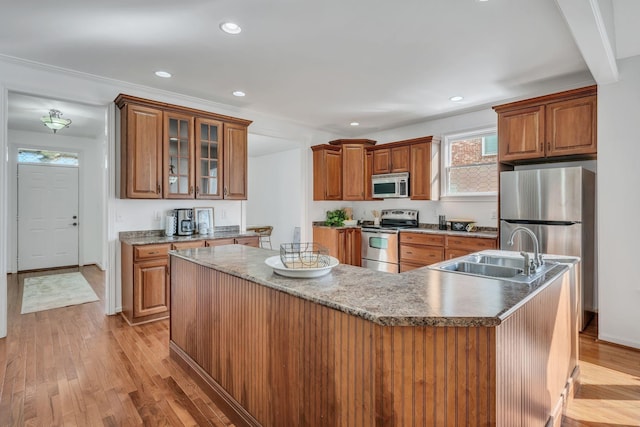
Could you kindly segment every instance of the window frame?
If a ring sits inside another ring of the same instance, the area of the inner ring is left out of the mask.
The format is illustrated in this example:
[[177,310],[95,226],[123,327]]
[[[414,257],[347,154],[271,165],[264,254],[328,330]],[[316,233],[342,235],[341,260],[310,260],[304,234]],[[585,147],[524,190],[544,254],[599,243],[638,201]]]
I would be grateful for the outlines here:
[[[443,135],[441,147],[441,193],[440,200],[461,201],[467,200],[470,201],[497,201],[498,191],[488,192],[476,192],[456,193],[452,194],[448,192],[449,186],[449,175],[451,151],[450,146],[452,142],[464,139],[468,139],[482,137],[486,135],[493,134],[497,135],[497,126],[489,126],[467,131],[451,133]],[[484,142],[483,140],[482,154],[484,155]],[[496,159],[496,168],[498,163]]]

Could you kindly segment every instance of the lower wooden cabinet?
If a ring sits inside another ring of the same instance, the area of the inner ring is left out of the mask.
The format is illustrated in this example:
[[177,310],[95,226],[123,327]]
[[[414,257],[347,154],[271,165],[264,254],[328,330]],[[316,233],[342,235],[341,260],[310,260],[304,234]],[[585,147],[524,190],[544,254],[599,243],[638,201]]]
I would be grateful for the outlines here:
[[121,255],[122,313],[128,323],[133,325],[169,317],[170,298],[168,253],[171,248],[171,244],[131,245],[121,242]]
[[358,228],[335,228],[319,226],[313,226],[313,241],[323,246],[328,249],[330,255],[338,259],[340,263],[357,266],[361,266],[361,230]]
[[169,243],[140,245],[132,245],[122,242],[121,249],[122,314],[129,324],[133,325],[166,318],[170,316],[170,281],[169,250],[176,250],[200,248],[211,246],[231,244],[240,244],[259,247],[259,236],[242,236],[234,238],[182,241]]
[[478,251],[497,248],[497,239],[478,237],[455,236],[433,233],[422,233],[400,232],[400,272],[407,271],[429,265],[446,260],[466,255]]
[[245,237],[229,238],[218,239],[208,240],[204,241],[207,247],[219,246],[233,244],[238,244],[255,247],[260,247],[259,242],[259,236],[243,236]]

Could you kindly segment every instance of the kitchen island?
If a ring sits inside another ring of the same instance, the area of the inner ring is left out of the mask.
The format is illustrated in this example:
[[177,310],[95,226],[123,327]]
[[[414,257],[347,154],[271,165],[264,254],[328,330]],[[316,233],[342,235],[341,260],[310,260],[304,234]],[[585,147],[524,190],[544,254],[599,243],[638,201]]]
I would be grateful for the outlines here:
[[329,275],[314,279],[296,279],[278,276],[263,261],[278,252],[236,245],[171,252],[171,357],[180,363],[227,413],[236,425],[382,426],[399,425],[544,425],[548,420],[559,425],[562,407],[572,375],[577,375],[577,336],[574,267],[558,264],[532,284],[520,284],[422,268],[401,274],[391,274],[345,265],[336,266]]

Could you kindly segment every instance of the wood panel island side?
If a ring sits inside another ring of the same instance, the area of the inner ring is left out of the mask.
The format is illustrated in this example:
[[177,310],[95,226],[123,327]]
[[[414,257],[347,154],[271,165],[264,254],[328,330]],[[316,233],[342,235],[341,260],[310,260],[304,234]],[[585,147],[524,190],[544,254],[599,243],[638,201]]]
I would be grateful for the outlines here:
[[236,245],[175,251],[171,253],[171,296],[170,357],[180,363],[236,425],[267,426],[403,426],[407,425],[460,426],[531,426],[560,425],[561,413],[577,373],[577,302],[574,266],[557,264],[533,284],[526,285],[422,268],[401,274],[384,273],[340,264],[327,275],[316,279],[297,279],[278,276],[263,261],[278,252]]

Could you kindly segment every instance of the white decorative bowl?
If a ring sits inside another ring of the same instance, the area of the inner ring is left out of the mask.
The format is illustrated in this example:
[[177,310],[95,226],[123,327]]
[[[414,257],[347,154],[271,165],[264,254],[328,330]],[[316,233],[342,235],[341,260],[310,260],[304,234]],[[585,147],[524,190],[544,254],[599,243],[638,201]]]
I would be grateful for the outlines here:
[[299,278],[310,278],[319,277],[329,273],[333,267],[339,265],[339,261],[336,258],[329,256],[329,265],[324,267],[310,268],[287,268],[282,262],[280,256],[273,256],[265,259],[265,264],[272,268],[276,274],[288,277]]
[[356,226],[358,221],[356,220],[344,220],[343,222],[344,226],[350,227],[352,226]]

